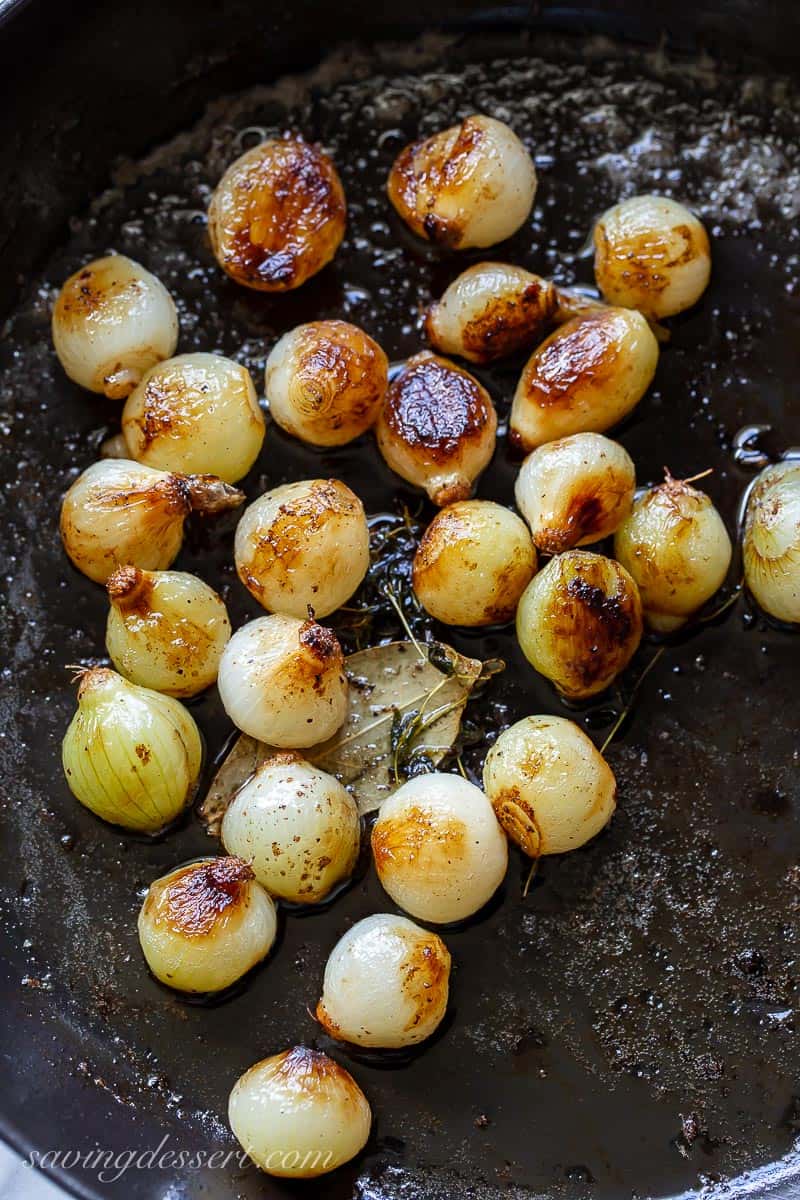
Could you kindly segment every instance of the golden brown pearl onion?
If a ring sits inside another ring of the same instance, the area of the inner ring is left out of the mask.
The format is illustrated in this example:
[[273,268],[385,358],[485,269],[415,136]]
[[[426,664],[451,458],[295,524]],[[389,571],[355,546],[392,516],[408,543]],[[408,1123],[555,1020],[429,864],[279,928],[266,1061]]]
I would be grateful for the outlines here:
[[756,481],[748,499],[743,544],[745,580],[748,588],[762,609],[776,619],[791,623],[800,623],[800,464],[788,460],[765,468]]
[[641,194],[613,206],[599,219],[594,229],[595,277],[602,294],[610,303],[638,310],[651,319],[670,317],[694,305],[708,286],[711,267],[709,240],[703,225],[686,207],[666,197]]
[[368,1102],[349,1072],[322,1052],[297,1046],[255,1064],[238,1079],[230,1095],[228,1113],[232,1131],[249,1157],[264,1171],[273,1176],[303,1179],[314,1178],[334,1170],[358,1154],[368,1140],[372,1118]]
[[373,424],[386,391],[388,380],[388,360],[380,346],[358,327],[340,320],[323,320],[301,325],[285,334],[274,346],[266,362],[265,385],[271,417],[287,432],[309,444],[322,447],[343,445],[364,433]]
[[333,632],[311,620],[304,622],[287,615],[274,614],[249,622],[235,633],[223,652],[218,675],[219,694],[228,716],[241,731],[260,741],[279,748],[306,748],[327,740],[342,725],[347,713],[348,686],[341,645]]
[[277,922],[274,905],[245,862],[235,856],[204,859],[176,869],[154,882],[150,887],[139,914],[138,930],[141,947],[150,970],[162,982],[178,990],[191,993],[215,992],[229,987],[267,955],[275,939]]
[[571,550],[552,559],[533,579],[520,600],[517,612],[517,635],[524,654],[534,668],[554,683],[560,692],[570,699],[587,698],[604,690],[627,665],[638,647],[642,633],[642,607],[636,583],[619,563],[592,552]]
[[235,563],[240,580],[264,608],[298,617],[306,616],[310,606],[317,617],[325,617],[345,603],[362,582],[369,565],[369,531],[363,506],[359,498],[342,481],[318,479],[282,485],[264,494],[246,509],[237,528],[235,540]]
[[435,505],[442,506],[470,497],[475,482],[492,457],[496,440],[497,416],[490,396],[474,377],[448,360],[424,351],[409,359],[389,387],[375,427],[379,449],[389,467],[408,482],[425,490]]
[[433,519],[420,542],[413,561],[413,585],[418,600],[431,616],[447,624],[475,627],[507,622],[513,618],[519,598],[536,570],[536,553],[524,522],[510,510],[491,501],[469,500],[447,506]]
[[120,566],[133,565],[146,570],[162,570],[170,566],[182,545],[184,521],[191,511],[209,515],[239,506],[245,495],[212,475],[183,476],[160,471],[132,461],[113,458],[94,463],[78,477],[66,493],[62,504],[60,530],[65,551],[77,569],[96,582],[105,584],[112,573]]
[[580,433],[545,444],[533,451],[524,461],[515,485],[515,501],[530,527],[534,545],[545,554],[556,554],[577,546],[597,541],[611,534],[630,512],[635,488],[635,468],[630,456],[620,444],[596,433]]
[[527,452],[546,442],[580,432],[602,432],[621,421],[638,403],[652,381],[658,360],[658,343],[645,318],[637,312],[622,308],[605,308],[572,319],[552,333],[533,353],[524,368],[515,393],[510,418],[510,437],[514,443]]
[[257,290],[280,292],[297,288],[331,261],[343,239],[346,221],[346,203],[342,185],[332,160],[318,147],[300,139],[287,136],[266,141],[243,154],[229,166],[213,193],[208,213],[208,228],[214,254],[223,270],[238,283]]
[[486,262],[472,265],[451,283],[440,299],[428,308],[425,320],[425,332],[433,347],[444,354],[455,355],[476,363],[487,363],[525,349],[535,344],[554,323],[559,305],[557,290],[552,283],[519,267],[501,263]]
[[507,843],[490,804],[481,790],[460,776],[436,772],[413,777],[383,802],[372,832],[372,848],[379,881],[395,903],[416,918],[439,925],[466,919],[485,905],[501,884],[507,870]]
[[452,249],[491,246],[511,236],[526,220],[532,208],[537,186],[535,167],[528,151],[507,124],[482,115],[472,115],[455,126],[406,147],[395,160],[387,184],[389,199],[400,216],[417,235]]
[[332,950],[325,968],[323,994],[316,1008],[317,1019],[332,1037],[361,1046],[393,1049],[418,1044],[433,1033],[445,1015],[448,999],[451,957],[443,941],[437,934],[421,928],[406,918],[392,914],[375,914],[358,922],[347,931]]
[[615,533],[614,555],[629,572],[639,587],[646,623],[658,632],[669,632],[679,627],[711,598],[724,581],[731,562],[732,545],[723,521],[708,495],[685,482],[668,476],[664,483],[650,489],[635,501],[631,514]]
[[55,304],[52,319],[52,334],[57,356],[70,379],[93,392],[103,393],[113,400],[128,396],[151,366],[174,353],[178,337],[178,321],[174,303],[163,284],[140,264],[123,255],[112,255],[89,262],[64,283]]
[[246,368],[228,358],[216,354],[196,353],[176,356],[150,369],[126,402],[122,417],[122,430],[130,457],[149,466],[187,474],[214,474],[228,483],[235,483],[249,471],[258,456],[264,439],[265,425],[250,374]]
[[106,633],[106,645],[112,661],[122,675],[139,685],[181,698],[197,695],[215,682],[222,653],[232,631],[225,606],[218,594],[200,579],[188,573],[167,571],[145,571],[127,565],[116,570],[108,580],[107,588],[110,604]]
[[224,815],[221,836],[225,848],[250,863],[258,880],[272,895],[294,903],[315,904],[324,899],[336,885],[349,877],[355,865],[360,843],[360,820],[355,802],[339,781],[292,752],[287,751],[268,758],[234,796]]
[[597,835],[609,821],[616,807],[616,782],[610,767],[587,735],[573,721],[551,716],[529,716],[504,731],[490,749],[484,765],[483,780],[486,793],[501,824],[510,838],[532,858],[566,852],[581,846]]

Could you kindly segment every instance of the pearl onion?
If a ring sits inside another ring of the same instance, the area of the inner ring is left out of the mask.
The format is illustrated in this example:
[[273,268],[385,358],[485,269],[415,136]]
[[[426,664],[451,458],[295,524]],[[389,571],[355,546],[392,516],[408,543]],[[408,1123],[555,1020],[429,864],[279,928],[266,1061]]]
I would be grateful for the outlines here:
[[533,540],[538,549],[547,554],[556,554],[573,547],[597,541],[611,534],[630,512],[635,486],[635,467],[629,455],[621,445],[597,433],[579,433],[544,445],[533,451],[524,461],[515,485],[516,503],[530,527]]
[[184,698],[196,695],[215,683],[222,653],[232,631],[224,603],[215,591],[191,574],[167,571],[149,572],[128,565],[115,571],[106,583],[110,604],[106,633],[106,645],[112,661],[122,675],[137,684],[173,696]]
[[69,378],[91,391],[104,394],[112,399],[122,399],[132,391],[148,368],[174,353],[178,337],[178,318],[172,298],[161,282],[140,264],[123,255],[111,255],[88,263],[64,283],[55,304],[52,317],[52,335],[57,356]]
[[373,424],[387,387],[389,361],[380,346],[358,327],[339,320],[324,320],[301,325],[287,333],[276,343],[266,362],[265,385],[271,416],[284,430],[307,443],[320,447],[342,445],[361,435]]
[[251,377],[246,368],[231,360],[215,354],[195,353],[172,358],[150,369],[125,404],[122,417],[122,430],[130,457],[153,467],[188,474],[213,474],[229,483],[235,483],[249,471],[258,456],[264,439],[265,425]]
[[228,1113],[232,1131],[247,1154],[259,1167],[270,1175],[289,1178],[313,1178],[334,1170],[358,1154],[368,1140],[372,1119],[368,1101],[348,1071],[321,1052],[297,1046],[255,1064],[238,1079],[230,1095]]
[[612,304],[637,309],[652,320],[669,317],[693,306],[708,286],[711,268],[709,240],[703,225],[686,207],[666,197],[651,195],[640,195],[621,202],[604,213],[595,226],[594,235],[596,281],[605,298]]
[[333,479],[317,479],[282,485],[264,494],[246,509],[237,527],[234,553],[238,577],[264,608],[298,617],[306,616],[310,605],[317,617],[325,617],[345,603],[362,582],[369,565],[369,531],[362,502],[344,483]]
[[559,328],[536,349],[525,366],[516,389],[510,416],[510,436],[517,445],[527,452],[546,442],[580,432],[602,432],[621,421],[637,404],[651,383],[658,360],[658,344],[645,318],[638,313],[622,308],[606,308],[574,318]]
[[397,904],[418,919],[440,924],[464,920],[484,906],[502,883],[507,867],[507,843],[489,802],[481,790],[460,776],[432,772],[409,780],[382,804],[372,832],[372,847],[378,876],[385,890]]
[[218,685],[221,700],[229,717],[239,729],[256,739],[279,748],[306,748],[326,740],[334,734],[346,718],[348,689],[341,647],[334,633],[310,620],[305,622],[286,615],[275,614],[251,621],[234,634],[223,653],[219,668]]
[[555,320],[559,305],[557,289],[550,282],[521,268],[501,263],[487,262],[472,265],[453,281],[439,300],[429,307],[425,320],[425,331],[433,347],[445,354],[456,355],[477,363],[487,363],[532,346]]
[[332,260],[345,234],[346,204],[342,185],[332,160],[317,146],[286,136],[266,141],[243,154],[230,165],[214,191],[208,211],[208,229],[213,250],[222,269],[238,283],[257,290],[280,292],[297,288]]
[[358,854],[360,838],[360,821],[354,800],[338,781],[292,752],[284,752],[265,761],[235,795],[224,815],[221,836],[225,849],[249,862],[258,880],[272,895],[292,902],[312,904],[323,900],[335,885],[351,875]]
[[636,583],[620,564],[600,555],[580,550],[571,550],[554,558],[534,577],[522,597],[517,612],[517,635],[524,654],[535,669],[551,680],[564,695],[572,699],[587,698],[604,690],[628,663],[638,647],[642,632],[642,608]]
[[474,627],[507,622],[513,618],[519,598],[536,570],[536,554],[529,533],[522,520],[507,508],[489,501],[471,500],[449,505],[437,515],[424,534],[413,560],[413,584],[418,600],[430,615],[444,623]]
[[117,567],[131,564],[146,570],[160,570],[169,567],[181,547],[184,522],[190,511],[213,513],[237,506],[244,498],[242,493],[211,476],[186,477],[164,472],[124,459],[106,459],[91,466],[80,475],[68,490],[62,503],[60,530],[65,551],[77,569],[95,581],[104,584]]
[[440,506],[469,498],[475,481],[491,459],[495,447],[497,418],[490,396],[478,381],[462,368],[429,352],[421,352],[408,360],[399,376],[390,385],[376,425],[376,436],[380,451],[390,468],[409,483],[424,488],[433,503]]
[[277,925],[274,904],[255,879],[249,866],[240,859],[229,857],[204,859],[176,869],[154,882],[150,887],[139,914],[138,930],[141,947],[150,970],[162,982],[178,990],[195,993],[214,992],[227,988],[266,956],[274,943]]
[[399,155],[392,167],[387,184],[389,199],[403,220],[420,236],[453,249],[491,246],[509,237],[524,224],[533,206],[537,183],[535,167],[529,153],[514,132],[504,123],[482,115],[473,115],[454,126],[423,141],[410,144]]
[[615,533],[614,555],[634,579],[640,591],[645,618],[649,626],[660,632],[669,632],[679,627],[713,595],[723,583],[731,562],[732,548],[724,523],[709,497],[685,482],[668,477],[664,483],[649,490],[634,503],[631,514]]
[[441,938],[399,915],[375,914],[356,923],[336,944],[326,964],[322,997],[316,1008],[316,1017],[331,1036],[364,1047],[400,1048],[417,1044],[430,1036],[440,1024],[447,1008],[451,957]]
[[763,610],[778,620],[800,624],[800,464],[789,461],[767,467],[758,477],[750,494],[747,506],[743,544],[744,571],[747,587]]
[[598,834],[611,818],[616,805],[616,782],[610,767],[585,733],[573,721],[551,716],[531,716],[518,722],[503,732],[488,752],[484,767],[484,787],[500,822],[511,839],[533,858],[544,855],[563,853],[581,846]]

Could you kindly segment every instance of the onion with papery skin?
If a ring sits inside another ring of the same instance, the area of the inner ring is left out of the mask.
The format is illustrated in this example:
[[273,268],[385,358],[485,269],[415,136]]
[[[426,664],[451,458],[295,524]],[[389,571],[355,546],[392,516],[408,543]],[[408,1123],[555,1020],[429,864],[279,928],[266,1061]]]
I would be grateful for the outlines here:
[[501,884],[507,870],[507,843],[489,802],[481,790],[460,776],[436,772],[417,776],[404,784],[382,804],[372,832],[372,848],[379,881],[395,903],[418,919],[439,924],[465,920],[485,905]]
[[515,502],[528,523],[536,547],[545,554],[556,554],[577,546],[597,541],[611,534],[629,514],[635,491],[635,467],[629,455],[620,444],[596,433],[579,433],[544,445],[533,451],[524,461],[515,485]]
[[694,305],[708,286],[711,268],[709,240],[702,223],[686,207],[667,197],[651,195],[640,195],[625,200],[606,211],[598,220],[593,235],[595,250],[595,277],[603,296],[612,304],[638,310],[651,320],[670,317]]
[[496,440],[497,418],[491,398],[479,382],[466,371],[445,359],[424,351],[408,359],[403,369],[390,385],[375,427],[378,446],[389,467],[408,482],[425,490],[434,504],[441,506],[469,498],[475,482],[492,457]]
[[65,551],[77,569],[96,582],[104,584],[119,566],[134,565],[147,570],[167,569],[176,556],[182,543],[184,521],[191,511],[209,515],[238,506],[244,499],[243,493],[212,476],[182,476],[156,470],[126,459],[106,459],[92,465],[77,478],[65,495],[61,509],[60,529]]
[[154,834],[173,822],[191,802],[195,793],[202,764],[203,748],[200,733],[191,715],[177,700],[131,683],[109,668],[95,667],[82,672],[78,692],[78,707],[62,742],[62,761],[67,783],[78,800],[102,819],[130,830]]
[[224,815],[221,836],[225,849],[250,863],[257,879],[272,895],[294,903],[314,904],[324,899],[333,888],[351,875],[358,855],[360,840],[360,821],[355,801],[337,779],[307,762],[295,752],[283,752],[266,760],[234,796]]
[[312,620],[302,621],[283,614],[274,614],[251,621],[234,634],[223,653],[218,675],[218,689],[226,713],[238,728],[256,739],[279,748],[307,748],[326,740],[334,734],[346,718],[348,689],[341,646],[334,633]]
[[451,249],[491,246],[509,237],[524,224],[533,206],[537,184],[536,170],[530,154],[512,129],[505,123],[483,115],[471,115],[457,125],[407,146],[394,161],[387,183],[389,199],[400,216],[417,235]]
[[232,360],[216,354],[194,353],[172,358],[150,369],[125,404],[122,416],[122,430],[130,457],[149,466],[185,474],[213,474],[231,485],[246,475],[258,456],[264,439],[265,425],[249,370]]
[[517,612],[517,636],[524,654],[534,668],[554,683],[560,692],[570,699],[584,699],[603,691],[627,665],[638,647],[642,633],[642,607],[636,583],[619,563],[598,554],[577,550],[571,550],[552,559],[533,579],[520,600]]
[[533,353],[523,370],[513,400],[509,425],[511,441],[527,452],[547,442],[579,432],[603,432],[623,419],[637,404],[651,383],[658,361],[658,343],[645,318],[639,313],[623,308],[608,307],[574,318],[556,330]]
[[451,957],[443,941],[437,934],[421,928],[406,918],[391,914],[375,914],[358,922],[347,931],[332,950],[325,968],[323,994],[316,1008],[316,1017],[332,1037],[364,1047],[399,1048],[418,1044],[430,1036],[440,1024],[447,1008]]
[[230,1095],[228,1113],[232,1131],[247,1154],[262,1170],[274,1176],[303,1179],[313,1178],[334,1170],[358,1154],[368,1139],[372,1120],[370,1107],[363,1093],[347,1070],[321,1052],[300,1045],[255,1064],[238,1079]]
[[223,270],[238,283],[260,291],[281,292],[297,288],[332,260],[345,234],[346,206],[342,185],[332,160],[319,147],[288,135],[267,141],[247,151],[229,166],[213,193],[208,212],[208,230],[214,254]]
[[665,482],[648,490],[635,501],[631,514],[617,530],[614,542],[614,555],[634,579],[640,592],[645,620],[650,627],[659,632],[670,632],[681,626],[714,595],[724,581],[731,563],[732,545],[722,518],[708,496],[685,481],[675,480],[668,473]]
[[112,399],[121,399],[129,395],[149,368],[174,353],[178,337],[178,318],[172,298],[161,282],[140,264],[123,255],[111,255],[88,263],[64,283],[55,304],[52,317],[52,334],[57,356],[70,379],[93,392],[102,393]]
[[486,262],[472,265],[452,282],[439,300],[428,308],[425,320],[425,332],[433,347],[444,354],[459,356],[476,363],[487,363],[530,347],[546,333],[555,321],[559,303],[557,290],[552,283],[519,267],[501,263]]
[[749,590],[762,609],[776,619],[790,623],[800,623],[800,462],[786,461],[767,467],[758,477],[748,498],[743,541],[743,556],[745,581]]
[[563,853],[581,846],[599,833],[610,820],[616,805],[616,781],[610,767],[587,735],[573,721],[553,716],[531,716],[516,723],[502,733],[490,749],[485,761],[483,775],[484,788],[499,820],[509,837],[531,857]]
[[388,384],[388,360],[380,346],[360,328],[340,320],[323,320],[301,325],[285,334],[274,346],[267,360],[265,372],[265,388],[271,416],[287,432],[309,444],[322,447],[343,445],[364,433],[374,423]]
[[116,570],[106,583],[110,606],[106,632],[106,645],[112,661],[119,672],[134,683],[177,697],[192,697],[215,683],[222,652],[230,637],[231,629],[225,605],[217,593],[197,577],[187,573],[166,571],[151,572],[128,566]]
[[176,869],[151,884],[138,916],[138,933],[143,954],[152,973],[163,983],[177,990],[189,993],[210,993],[228,988],[267,956],[275,940],[277,921],[274,903],[257,882],[249,865],[236,857],[218,857],[199,860]]
[[343,482],[333,479],[316,479],[285,484],[266,492],[245,510],[237,527],[234,553],[238,577],[264,608],[301,618],[311,607],[316,617],[325,617],[345,603],[362,582],[369,566],[369,530],[362,502]]
[[418,600],[430,615],[447,624],[475,627],[507,622],[513,618],[519,598],[536,570],[536,553],[524,522],[512,511],[491,501],[469,499],[443,508],[424,533],[413,560],[413,586]]

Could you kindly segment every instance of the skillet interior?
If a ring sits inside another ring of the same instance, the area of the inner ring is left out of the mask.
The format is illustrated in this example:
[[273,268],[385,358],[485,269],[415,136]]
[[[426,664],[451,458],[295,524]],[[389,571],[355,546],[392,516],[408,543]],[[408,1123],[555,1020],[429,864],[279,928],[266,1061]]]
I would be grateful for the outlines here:
[[[194,823],[158,844],[122,838],[79,811],[61,783],[57,747],[74,701],[63,665],[102,653],[103,593],[67,569],[53,517],[65,482],[93,458],[109,419],[109,408],[67,385],[49,349],[46,313],[53,286],[81,259],[110,246],[144,259],[181,298],[182,349],[211,348],[235,355],[258,372],[275,334],[312,315],[350,315],[400,358],[417,347],[416,309],[456,274],[456,264],[425,255],[388,219],[379,184],[400,140],[486,99],[536,146],[542,180],[534,226],[503,250],[516,262],[588,282],[591,264],[577,256],[591,218],[626,186],[676,187],[713,218],[715,278],[704,304],[676,324],[653,394],[622,434],[643,482],[657,478],[664,462],[683,474],[715,466],[709,488],[731,527],[746,474],[732,461],[732,436],[745,421],[770,420],[782,445],[800,441],[796,403],[798,290],[796,98],[736,74],[666,73],[604,47],[536,42],[536,65],[494,67],[488,92],[483,69],[462,64],[523,49],[483,38],[412,57],[349,61],[343,73],[427,71],[420,81],[360,90],[302,93],[290,121],[333,147],[351,197],[350,246],[313,286],[279,302],[240,293],[213,269],[196,213],[244,127],[282,125],[286,95],[260,94],[219,109],[186,147],[116,176],[128,184],[79,221],[28,293],[3,343],[9,452],[4,491],[9,597],[2,633],[10,654],[3,767],[7,785],[3,923],[7,1129],[16,1140],[43,1146],[155,1147],[165,1131],[181,1146],[230,1145],[221,1118],[230,1082],[252,1060],[292,1040],[317,1037],[303,1006],[314,1001],[329,946],[353,920],[386,904],[370,872],[325,913],[286,919],[276,957],[236,1000],[212,1009],[181,1004],[146,977],[134,938],[137,890],[174,863],[209,849]],[[798,849],[796,703],[798,642],[739,609],[668,651],[645,687],[633,723],[609,756],[620,780],[621,810],[610,831],[587,850],[546,864],[528,901],[520,899],[524,862],[514,857],[501,902],[448,940],[457,963],[453,1019],[431,1047],[396,1070],[373,1058],[354,1062],[379,1117],[367,1160],[327,1181],[314,1195],[668,1194],[778,1158],[793,1144],[797,1038],[794,1021]],[[368,442],[320,457],[273,433],[247,487],[250,496],[285,479],[333,472],[355,486],[372,512],[389,508],[398,490]],[[493,694],[511,715],[559,709],[552,693],[523,666],[508,633],[481,638],[447,635],[461,650],[510,660]],[[232,522],[193,530],[178,565],[226,584],[234,624],[255,613],[231,575]],[[208,1196],[283,1194],[282,1185],[209,1171],[202,1182]],[[509,501],[516,466],[502,444],[479,493]],[[215,752],[229,730],[212,696],[193,707]],[[164,1195],[169,1175],[129,1171],[119,1187],[132,1196]],[[510,396],[512,369],[485,374],[500,402]],[[711,139],[699,160],[675,154],[705,134]],[[602,738],[609,703],[583,714]],[[697,1113],[698,1137],[687,1137],[681,1119]],[[76,1171],[73,1186],[99,1186]]]

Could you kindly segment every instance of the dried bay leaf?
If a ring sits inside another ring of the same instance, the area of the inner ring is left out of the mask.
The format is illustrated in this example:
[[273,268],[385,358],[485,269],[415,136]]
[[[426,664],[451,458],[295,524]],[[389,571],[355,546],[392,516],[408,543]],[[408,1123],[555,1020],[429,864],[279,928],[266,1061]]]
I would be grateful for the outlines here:
[[[411,760],[433,768],[447,755],[458,737],[464,706],[476,684],[502,668],[502,664],[467,658],[440,642],[420,647],[403,640],[350,654],[345,663],[350,684],[348,717],[340,730],[328,741],[303,752],[305,758],[336,777],[350,789],[362,814],[372,812],[403,780],[402,770]],[[225,810],[238,789],[276,750],[245,735],[241,735],[217,772],[199,812],[212,834],[217,834]]]

